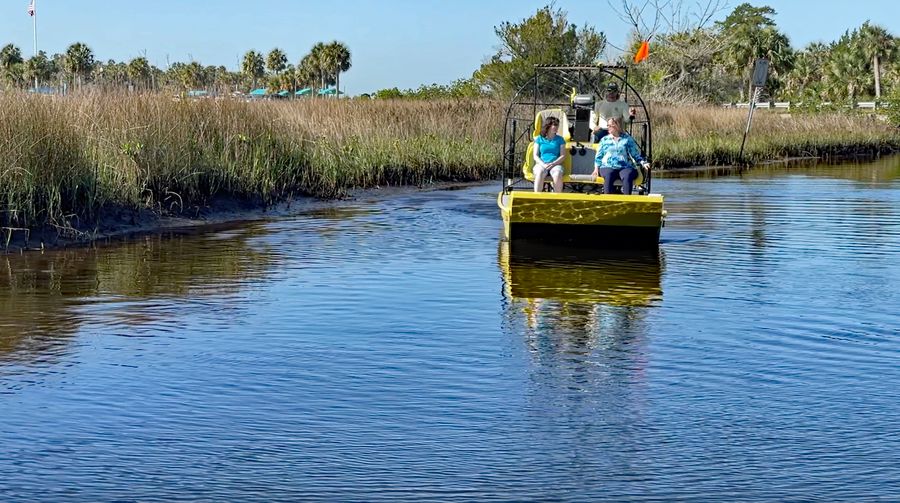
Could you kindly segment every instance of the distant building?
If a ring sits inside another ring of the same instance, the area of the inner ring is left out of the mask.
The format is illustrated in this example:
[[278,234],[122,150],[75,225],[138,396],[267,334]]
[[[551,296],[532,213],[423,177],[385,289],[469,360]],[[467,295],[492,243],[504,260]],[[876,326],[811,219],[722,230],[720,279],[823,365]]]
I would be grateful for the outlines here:
[[65,91],[63,89],[55,88],[48,86],[38,86],[28,90],[29,93],[45,95],[50,95],[65,94]]

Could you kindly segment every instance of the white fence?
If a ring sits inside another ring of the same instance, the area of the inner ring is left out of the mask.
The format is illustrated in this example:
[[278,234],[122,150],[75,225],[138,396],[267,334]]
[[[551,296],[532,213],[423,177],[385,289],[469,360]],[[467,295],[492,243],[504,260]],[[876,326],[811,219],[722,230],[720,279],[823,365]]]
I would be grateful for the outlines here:
[[[852,105],[847,104],[842,106],[849,108],[862,109],[881,109],[886,108],[890,105],[884,102],[878,102],[873,101],[869,102],[856,102]],[[755,109],[773,109],[790,110],[792,106],[792,102],[779,102],[769,101],[767,102],[760,102],[756,104]],[[748,103],[728,103],[721,105],[725,108],[730,108],[747,109],[751,105]],[[832,102],[822,102],[819,106],[831,106]],[[793,103],[794,107],[802,107],[802,102]]]

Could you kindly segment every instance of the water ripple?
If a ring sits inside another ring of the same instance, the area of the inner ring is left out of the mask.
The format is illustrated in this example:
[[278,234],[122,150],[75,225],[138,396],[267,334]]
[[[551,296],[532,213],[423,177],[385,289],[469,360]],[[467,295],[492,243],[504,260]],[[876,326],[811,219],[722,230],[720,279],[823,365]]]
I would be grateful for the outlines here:
[[501,241],[494,186],[365,197],[291,215],[218,228],[206,233],[155,236],[113,246],[0,259],[0,471],[0,494],[10,501],[285,500],[740,500],[895,500],[899,493],[898,444],[900,321],[900,186],[896,159],[870,165],[757,170],[719,178],[659,178],[653,186],[665,194],[669,218],[657,253],[596,253],[547,245],[513,246]]

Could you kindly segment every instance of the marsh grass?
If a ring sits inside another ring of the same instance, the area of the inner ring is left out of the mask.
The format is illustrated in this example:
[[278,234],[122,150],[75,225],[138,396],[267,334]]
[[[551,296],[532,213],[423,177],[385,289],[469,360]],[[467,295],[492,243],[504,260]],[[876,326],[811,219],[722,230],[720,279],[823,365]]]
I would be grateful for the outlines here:
[[900,132],[874,115],[854,111],[811,114],[788,114],[767,110],[756,110],[745,148],[744,159],[740,159],[740,148],[747,118],[747,110],[724,109],[716,107],[657,107],[652,111],[654,130],[654,163],[660,169],[693,166],[750,164],[791,157],[823,157],[853,154],[879,154],[900,150]]
[[178,101],[159,95],[87,95],[50,98],[20,94],[0,94],[0,225],[33,226],[47,224],[63,227],[78,226],[94,221],[100,210],[107,207],[148,208],[179,212],[223,194],[267,204],[296,194],[336,198],[351,188],[425,183],[444,180],[468,181],[492,178],[498,174],[499,106],[490,102],[379,102],[320,100],[250,103],[227,100]]
[[[351,189],[388,185],[419,185],[439,181],[476,181],[499,176],[504,105],[495,101],[421,101],[305,100],[249,103],[230,100],[176,100],[164,95],[94,94],[60,97],[0,93],[0,226],[82,228],[95,224],[104,208],[145,209],[189,213],[218,196],[236,197],[265,205],[293,196],[339,197]],[[865,115],[798,115],[788,118],[760,110],[756,116],[746,155],[751,160],[857,151],[879,152],[900,147],[897,131]],[[660,167],[736,163],[746,111],[713,108],[654,109],[654,161]]]

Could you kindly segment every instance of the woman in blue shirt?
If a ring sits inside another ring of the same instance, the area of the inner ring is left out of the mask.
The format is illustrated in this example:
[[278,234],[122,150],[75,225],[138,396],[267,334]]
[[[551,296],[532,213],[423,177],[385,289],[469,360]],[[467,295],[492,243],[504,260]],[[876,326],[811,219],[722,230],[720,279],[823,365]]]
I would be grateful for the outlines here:
[[604,136],[600,141],[595,159],[595,168],[592,175],[596,178],[600,174],[604,180],[604,194],[613,194],[613,184],[619,178],[622,182],[622,193],[629,196],[632,192],[632,187],[638,173],[634,163],[639,163],[646,168],[650,165],[642,156],[636,143],[632,137],[622,130],[620,119],[611,117],[608,121],[608,135]]
[[553,191],[560,194],[563,189],[563,170],[562,165],[565,152],[565,140],[558,134],[559,120],[554,117],[549,117],[544,122],[541,129],[541,135],[535,138],[535,145],[533,149],[535,162],[533,170],[534,176],[534,192],[542,192],[545,177],[549,171],[553,181]]

